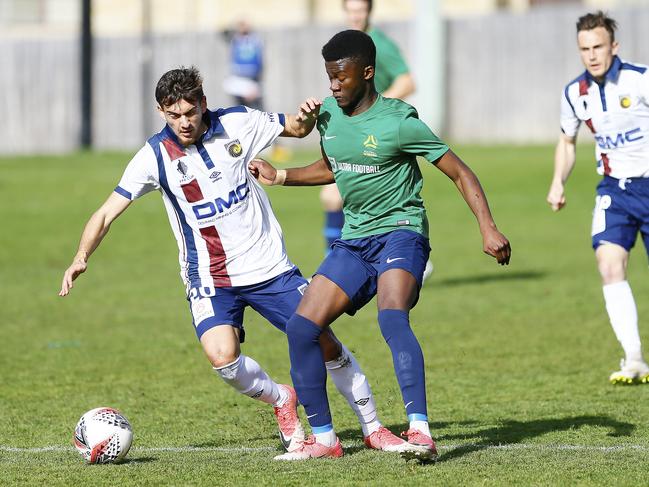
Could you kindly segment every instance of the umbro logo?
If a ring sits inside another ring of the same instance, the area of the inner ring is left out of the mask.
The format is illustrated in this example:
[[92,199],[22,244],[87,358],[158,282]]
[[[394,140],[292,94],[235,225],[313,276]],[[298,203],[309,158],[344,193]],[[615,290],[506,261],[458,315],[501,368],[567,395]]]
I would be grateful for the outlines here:
[[366,398],[362,398],[356,401],[354,401],[354,403],[360,406],[364,406],[369,402],[370,398],[368,397]]
[[213,182],[215,182],[221,179],[221,172],[217,171],[213,171],[209,176],[210,180]]
[[261,396],[264,391],[263,387],[262,389],[257,392],[249,397],[253,398],[257,398]]

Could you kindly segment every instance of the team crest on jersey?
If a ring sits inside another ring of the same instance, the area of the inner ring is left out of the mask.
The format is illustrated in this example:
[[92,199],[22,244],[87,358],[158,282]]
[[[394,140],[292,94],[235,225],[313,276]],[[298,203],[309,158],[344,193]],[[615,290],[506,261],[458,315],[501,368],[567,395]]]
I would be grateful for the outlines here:
[[631,103],[631,99],[629,95],[620,95],[619,98],[620,106],[625,109],[630,107],[632,102]]
[[378,146],[378,142],[375,136],[370,134],[363,143],[365,149],[363,155],[370,157],[377,157],[375,150]]
[[225,146],[226,149],[231,156],[235,158],[236,158],[242,155],[243,150],[239,140],[235,138],[235,140],[228,142]]
[[194,178],[194,176],[188,173],[188,167],[182,160],[178,160],[178,163],[176,168],[181,175],[182,175],[181,179],[181,183],[184,182],[189,181]]

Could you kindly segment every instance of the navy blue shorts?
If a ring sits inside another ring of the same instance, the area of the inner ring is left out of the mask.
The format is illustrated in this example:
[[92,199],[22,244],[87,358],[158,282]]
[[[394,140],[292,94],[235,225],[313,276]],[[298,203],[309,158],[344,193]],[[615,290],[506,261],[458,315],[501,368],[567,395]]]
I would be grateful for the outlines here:
[[199,339],[207,330],[220,325],[229,325],[240,329],[240,342],[244,343],[245,331],[243,327],[244,310],[248,305],[255,310],[277,328],[285,333],[286,323],[295,311],[308,285],[308,281],[302,276],[298,268],[295,268],[267,281],[253,285],[233,287],[211,288],[194,288],[190,290],[188,299],[196,333]]
[[612,243],[620,245],[629,252],[634,245],[639,231],[642,236],[646,250],[649,254],[649,178],[632,178],[619,180],[605,175],[597,188],[597,194],[595,207],[593,211],[592,232],[592,245],[594,249],[605,243]]
[[377,289],[378,277],[384,272],[391,269],[404,269],[415,277],[419,288],[421,287],[423,274],[430,251],[428,239],[418,233],[407,230],[396,230],[388,233],[362,238],[346,240],[338,239],[332,244],[331,251],[315,273],[324,276],[338,285],[347,295],[351,301],[351,307],[347,312],[352,315],[366,304],[376,295]]

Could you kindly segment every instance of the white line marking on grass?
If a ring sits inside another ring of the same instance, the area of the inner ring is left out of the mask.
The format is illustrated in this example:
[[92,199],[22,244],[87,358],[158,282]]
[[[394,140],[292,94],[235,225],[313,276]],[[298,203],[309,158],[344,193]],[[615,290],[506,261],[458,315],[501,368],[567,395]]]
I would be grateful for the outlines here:
[[[181,453],[190,452],[211,452],[236,453],[273,451],[277,450],[277,447],[202,447],[187,446],[183,447],[134,447],[129,450],[148,453],[155,452],[177,452]],[[75,451],[74,446],[51,446],[39,447],[23,448],[4,446],[0,446],[0,451],[16,453],[30,453]]]
[[[632,444],[626,445],[604,446],[557,444],[531,444],[527,443],[493,444],[467,443],[469,444],[445,445],[437,446],[441,450],[470,449],[477,451],[482,450],[547,450],[592,451],[610,452],[623,451],[634,451],[649,452],[649,445],[636,445]],[[278,447],[212,447],[190,446],[169,447],[133,447],[130,451],[147,453],[164,452],[184,453],[201,452],[240,453],[251,453],[277,451]],[[67,452],[76,450],[71,446],[52,446],[23,448],[0,445],[0,452],[20,453]],[[359,441],[344,443],[349,447],[357,447],[362,445]]]

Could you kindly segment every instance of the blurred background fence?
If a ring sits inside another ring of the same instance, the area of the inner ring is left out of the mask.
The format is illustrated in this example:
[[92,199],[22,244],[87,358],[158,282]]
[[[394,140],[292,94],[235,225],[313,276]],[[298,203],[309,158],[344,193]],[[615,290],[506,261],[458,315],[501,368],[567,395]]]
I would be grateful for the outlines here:
[[[575,41],[575,22],[577,17],[593,9],[568,2],[520,12],[508,10],[469,16],[450,16],[443,19],[446,58],[435,68],[444,70],[444,115],[438,130],[445,137],[456,142],[521,143],[554,141],[558,133],[559,98],[565,84],[582,72]],[[100,149],[133,149],[139,147],[150,134],[160,129],[162,122],[155,111],[154,88],[161,73],[180,65],[197,65],[204,76],[209,107],[230,106],[230,98],[222,92],[222,83],[228,72],[228,50],[226,41],[219,31],[202,28],[180,32],[113,35],[95,35],[93,42],[92,82],[93,88],[92,135],[93,147]],[[18,33],[0,34],[0,113],[6,114],[5,139],[0,146],[0,154],[70,152],[79,147],[80,118],[80,42],[76,31],[44,36],[35,31]],[[289,25],[282,28],[262,27],[257,29],[265,42],[264,99],[266,110],[292,112],[305,96],[326,96],[328,83],[320,55],[321,46],[344,25],[334,22],[326,24]],[[619,36],[622,58],[649,65],[649,4],[609,9],[620,25]],[[415,74],[424,68],[414,55],[414,14],[411,19],[392,22],[382,19],[376,23],[397,41]],[[417,86],[420,93],[427,89],[425,79]],[[417,95],[410,100],[417,107]]]

